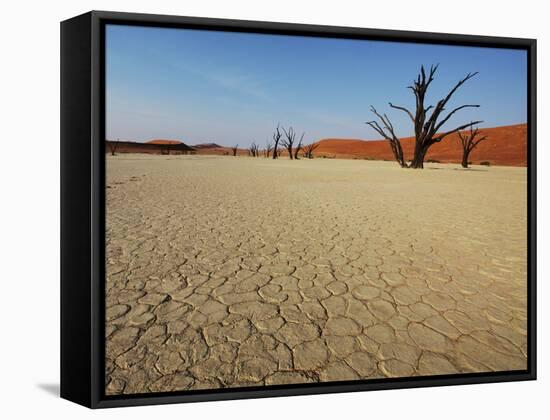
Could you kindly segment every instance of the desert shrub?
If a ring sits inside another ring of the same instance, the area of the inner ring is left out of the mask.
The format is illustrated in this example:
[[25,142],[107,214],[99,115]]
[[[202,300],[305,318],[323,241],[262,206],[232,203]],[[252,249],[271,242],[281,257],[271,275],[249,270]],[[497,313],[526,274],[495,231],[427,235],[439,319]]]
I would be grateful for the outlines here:
[[429,163],[442,163],[438,160],[434,159],[427,159],[426,162]]
[[490,161],[483,161],[479,163],[481,164],[479,165],[487,166],[491,166],[491,165]]

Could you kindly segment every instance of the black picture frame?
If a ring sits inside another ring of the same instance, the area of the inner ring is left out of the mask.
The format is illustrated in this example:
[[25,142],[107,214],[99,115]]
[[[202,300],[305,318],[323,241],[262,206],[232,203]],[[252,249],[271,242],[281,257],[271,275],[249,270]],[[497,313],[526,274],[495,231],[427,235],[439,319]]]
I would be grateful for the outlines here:
[[[536,40],[510,38],[295,24],[95,11],[61,22],[61,397],[91,408],[95,408],[298,395],[498,382],[536,380]],[[527,50],[528,70],[528,148],[527,152],[528,206],[528,367],[525,371],[462,374],[392,379],[380,379],[283,386],[274,386],[112,396],[105,396],[104,379],[104,340],[105,196],[105,161],[104,28],[109,23],[130,25],[204,29],[221,31],[297,35],[336,38],[361,39],[516,49]]]

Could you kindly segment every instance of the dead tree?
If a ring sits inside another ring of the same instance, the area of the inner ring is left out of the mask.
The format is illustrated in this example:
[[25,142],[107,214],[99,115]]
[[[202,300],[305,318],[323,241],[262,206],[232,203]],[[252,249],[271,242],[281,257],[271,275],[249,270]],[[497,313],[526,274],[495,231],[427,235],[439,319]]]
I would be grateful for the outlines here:
[[267,159],[270,156],[273,149],[273,144],[270,140],[266,141],[265,156]]
[[235,145],[235,146],[231,148],[232,152],[234,157],[237,156],[238,146],[238,144]]
[[306,158],[313,159],[313,152],[318,148],[320,144],[318,143],[312,143],[303,147],[305,152],[304,155]]
[[293,147],[296,137],[296,133],[291,125],[288,130],[288,131],[283,127],[282,129],[284,133],[285,137],[282,141],[282,145],[287,149],[289,156],[289,157],[292,161],[293,157]]
[[294,152],[294,159],[298,160],[299,158],[299,153],[302,149],[303,148],[302,144],[305,133],[306,132],[302,133],[302,134],[297,146],[295,147]]
[[112,141],[108,142],[109,148],[112,156],[114,156],[116,155],[116,151],[118,147],[119,142],[118,138],[116,141]]
[[469,156],[473,149],[481,142],[488,138],[484,136],[479,137],[480,133],[478,128],[471,126],[469,133],[463,133],[460,131],[458,131],[458,135],[460,139],[463,150],[463,155],[461,164],[463,168],[468,168]]
[[257,157],[259,154],[259,149],[258,145],[254,142],[253,142],[250,147],[249,150],[249,154],[253,157]]
[[379,125],[377,121],[370,121],[365,123],[370,126],[389,142],[391,149],[395,159],[401,167],[407,168],[407,164],[404,159],[402,147],[399,139],[396,135],[393,126],[390,121],[386,114],[382,115],[378,113],[376,109],[372,105],[371,110],[380,120],[385,128],[383,128]]
[[273,134],[273,139],[274,143],[273,150],[273,159],[277,159],[278,155],[278,149],[279,141],[281,140],[282,134],[280,131],[280,129],[279,124],[278,124],[274,133]]
[[[416,109],[414,113],[402,106],[393,105],[390,101],[389,107],[405,112],[414,126],[415,139],[414,154],[411,162],[408,166],[404,159],[400,140],[395,134],[393,126],[386,114],[380,115],[373,106],[371,109],[382,125],[375,121],[366,122],[389,142],[395,158],[402,167],[423,168],[424,159],[430,147],[439,142],[449,135],[480,123],[482,121],[473,121],[450,130],[439,132],[455,113],[465,108],[480,107],[476,104],[467,104],[456,107],[442,117],[442,113],[454,93],[467,81],[479,73],[469,73],[462,79],[458,81],[445,97],[438,101],[436,105],[425,106],[425,99],[427,91],[439,66],[431,66],[428,75],[422,65],[420,74],[409,88],[414,92],[416,103]],[[427,115],[431,109],[431,115]]]

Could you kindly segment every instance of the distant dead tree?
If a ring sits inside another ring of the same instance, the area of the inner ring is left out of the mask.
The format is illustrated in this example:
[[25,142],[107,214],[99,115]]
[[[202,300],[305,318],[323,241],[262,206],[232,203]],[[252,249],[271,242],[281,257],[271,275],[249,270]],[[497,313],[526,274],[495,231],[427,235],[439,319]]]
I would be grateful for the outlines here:
[[112,156],[114,156],[116,155],[116,151],[118,147],[119,143],[119,139],[115,140],[117,141],[112,141],[108,142],[109,148]]
[[161,154],[164,155],[170,155],[170,152],[172,147],[173,146],[169,143],[162,147],[161,148]]
[[[424,103],[427,91],[439,66],[430,66],[429,75],[421,65],[420,73],[412,86],[408,86],[414,93],[416,101],[416,109],[414,113],[402,106],[397,106],[389,102],[389,107],[405,112],[414,125],[415,139],[414,155],[411,163],[407,164],[404,158],[400,140],[396,135],[394,128],[387,115],[378,113],[372,105],[370,110],[375,114],[379,121],[370,121],[366,123],[388,141],[392,150],[394,157],[401,167],[418,168],[423,168],[424,159],[430,147],[439,142],[449,135],[482,122],[476,121],[461,125],[451,130],[439,132],[445,123],[457,112],[462,109],[472,107],[478,108],[480,105],[468,104],[459,106],[453,109],[444,117],[440,118],[447,104],[455,92],[467,81],[479,73],[469,73],[455,85],[443,99],[439,100],[435,106],[431,105],[426,107]],[[426,114],[432,109],[430,116]]]
[[304,155],[306,158],[313,159],[313,152],[319,147],[319,143],[310,143],[312,144],[305,145],[304,148]]
[[297,146],[295,147],[294,152],[294,159],[298,160],[299,158],[299,153],[302,149],[303,147],[302,145],[305,132],[303,132]]
[[279,150],[278,149],[279,141],[281,140],[282,134],[280,131],[280,127],[279,124],[278,124],[274,133],[273,134],[273,139],[274,143],[273,150],[273,159],[277,159]]
[[270,156],[273,149],[273,144],[270,140],[266,141],[265,156],[267,159]]
[[463,168],[468,168],[469,156],[473,149],[481,142],[488,138],[484,136],[479,137],[480,135],[479,129],[472,126],[471,125],[469,133],[464,133],[458,130],[458,135],[460,139],[463,150],[463,155],[461,164]]
[[285,138],[282,139],[282,145],[287,149],[289,156],[289,157],[292,161],[293,157],[293,147],[295,140],[296,136],[296,132],[291,125],[288,130],[288,131],[283,127],[282,129],[284,133],[285,137]]
[[248,150],[249,150],[249,154],[253,157],[257,157],[259,154],[259,149],[258,145],[254,142],[253,142]]
[[237,156],[238,146],[238,144],[235,145],[235,146],[231,148],[233,155],[233,156]]

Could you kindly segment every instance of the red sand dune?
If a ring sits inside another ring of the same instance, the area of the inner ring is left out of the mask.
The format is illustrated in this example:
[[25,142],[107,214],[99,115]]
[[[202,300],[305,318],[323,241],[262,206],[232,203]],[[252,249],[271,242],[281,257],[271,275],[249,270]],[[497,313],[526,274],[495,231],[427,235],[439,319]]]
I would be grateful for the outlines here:
[[[527,166],[527,124],[521,124],[508,126],[480,129],[480,133],[489,137],[475,148],[470,155],[470,161],[474,164],[487,161],[494,165],[515,166]],[[355,158],[381,160],[393,160],[393,156],[387,140],[380,140],[370,141],[354,139],[337,139],[331,138],[319,140],[320,145],[314,152],[315,157]],[[441,142],[432,146],[427,155],[426,160],[434,160],[447,163],[460,163],[462,155],[462,150],[458,134],[454,134],[447,137]],[[414,144],[414,138],[410,137],[401,140],[406,160],[412,159]]]
[[184,142],[177,140],[159,139],[156,139],[145,142],[148,144],[151,144],[168,145],[182,144]]

